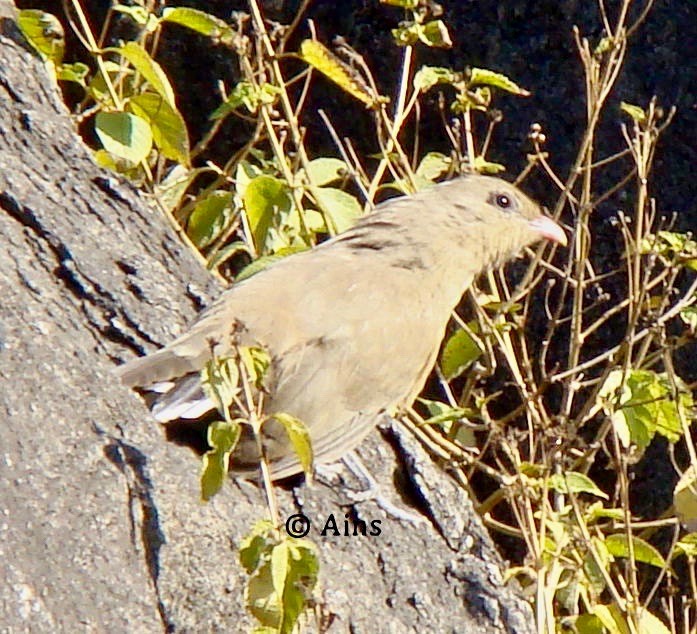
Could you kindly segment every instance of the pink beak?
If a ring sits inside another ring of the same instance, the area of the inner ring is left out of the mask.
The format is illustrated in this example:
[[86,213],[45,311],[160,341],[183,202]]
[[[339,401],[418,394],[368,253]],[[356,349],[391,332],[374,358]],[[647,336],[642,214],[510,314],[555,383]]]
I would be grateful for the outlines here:
[[529,225],[532,229],[540,234],[544,238],[558,243],[564,246],[567,246],[567,237],[565,232],[560,225],[550,218],[546,216],[540,216],[530,221]]

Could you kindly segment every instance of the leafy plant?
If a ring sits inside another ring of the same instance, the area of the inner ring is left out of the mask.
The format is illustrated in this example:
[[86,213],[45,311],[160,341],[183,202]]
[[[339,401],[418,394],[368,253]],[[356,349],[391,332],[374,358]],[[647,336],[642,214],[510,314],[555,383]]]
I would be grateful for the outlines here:
[[[697,244],[691,235],[674,231],[652,197],[651,171],[658,141],[674,114],[651,102],[641,105],[622,100],[618,110],[608,110],[638,22],[630,22],[632,0],[621,0],[611,21],[601,2],[602,33],[595,43],[573,32],[585,79],[586,116],[575,159],[564,176],[552,169],[541,124],[531,123],[527,173],[537,169],[559,193],[551,213],[572,223],[570,248],[542,259],[543,246],[531,254],[515,288],[501,272],[489,272],[480,283],[479,299],[458,315],[439,359],[440,397],[424,398],[402,418],[450,466],[449,472],[470,491],[490,528],[520,538],[528,555],[508,572],[529,588],[539,631],[553,632],[568,627],[579,633],[667,632],[679,629],[695,629],[695,602],[696,533],[682,533],[697,530],[697,455],[690,432],[694,414],[693,385],[686,385],[674,367],[675,354],[694,341],[697,324]],[[100,144],[95,157],[147,189],[182,236],[213,272],[242,279],[281,257],[305,249],[351,225],[387,191],[412,192],[462,169],[498,173],[505,167],[487,159],[501,113],[493,107],[498,90],[525,98],[530,93],[504,74],[487,68],[453,68],[415,64],[416,47],[449,48],[452,39],[438,4],[424,0],[383,0],[404,19],[391,33],[401,55],[395,96],[380,95],[369,62],[344,42],[331,48],[313,34],[291,52],[286,50],[292,30],[270,29],[255,0],[249,1],[249,15],[238,15],[229,23],[191,7],[113,5],[97,39],[78,0],[70,0],[71,18],[93,64],[65,64],[65,41],[57,18],[41,11],[22,11],[20,25],[58,80],[82,85],[85,95],[75,116],[90,121]],[[319,567],[312,545],[280,539],[277,513],[270,522],[260,522],[242,544],[240,556],[250,576],[247,605],[266,631],[291,631],[315,587]],[[211,449],[204,458],[201,495],[207,500],[221,489],[244,424],[257,434],[270,415],[264,411],[262,383],[269,364],[263,349],[240,347],[235,357],[211,360],[203,375],[205,389],[222,415],[207,431]],[[193,148],[172,85],[157,60],[157,46],[169,23],[184,27],[225,50],[241,77],[234,86],[221,86],[220,102]],[[376,155],[360,157],[350,141],[340,139],[327,114],[319,112],[338,156],[314,156],[302,128],[306,97],[315,82],[327,82],[353,99],[358,112],[372,122]],[[631,501],[633,469],[659,437],[668,446],[677,471],[673,507],[662,518],[636,518]],[[451,150],[423,155],[407,124],[418,130],[418,111],[426,95],[440,93]],[[207,149],[230,119],[248,122],[252,130],[248,143],[221,165],[205,159]],[[613,196],[623,202],[613,225],[620,251],[616,259],[599,258],[595,211]],[[301,422],[278,412],[273,417],[285,427],[309,472],[312,452]],[[614,118],[626,148],[610,156],[601,155],[600,118]],[[128,18],[139,30],[135,40],[104,46],[115,13]],[[494,494],[478,495],[475,474],[497,484]],[[603,189],[609,164],[624,175]],[[666,547],[653,535],[673,530],[672,546]],[[270,506],[274,508],[267,467],[262,459]],[[648,0],[637,14],[645,20],[652,5]],[[676,571],[687,561],[687,583]]]

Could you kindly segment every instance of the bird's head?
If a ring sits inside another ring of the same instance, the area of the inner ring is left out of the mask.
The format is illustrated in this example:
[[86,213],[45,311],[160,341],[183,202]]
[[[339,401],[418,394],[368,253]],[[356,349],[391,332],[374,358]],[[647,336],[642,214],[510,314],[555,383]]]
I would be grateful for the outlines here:
[[466,238],[462,246],[480,255],[480,263],[497,264],[507,259],[525,247],[544,239],[563,245],[567,245],[567,237],[562,227],[544,213],[538,204],[513,185],[497,177],[472,174],[454,179],[439,185],[431,191],[438,196],[441,213],[447,214],[455,226],[459,225],[459,232]]

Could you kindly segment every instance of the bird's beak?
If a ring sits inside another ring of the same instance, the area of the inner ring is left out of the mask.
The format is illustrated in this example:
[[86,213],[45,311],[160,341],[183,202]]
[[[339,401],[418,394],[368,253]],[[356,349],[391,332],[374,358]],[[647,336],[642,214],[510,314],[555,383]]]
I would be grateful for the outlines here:
[[560,225],[550,218],[546,216],[540,216],[529,222],[532,230],[537,232],[544,238],[558,243],[563,246],[567,246],[567,237],[565,232]]

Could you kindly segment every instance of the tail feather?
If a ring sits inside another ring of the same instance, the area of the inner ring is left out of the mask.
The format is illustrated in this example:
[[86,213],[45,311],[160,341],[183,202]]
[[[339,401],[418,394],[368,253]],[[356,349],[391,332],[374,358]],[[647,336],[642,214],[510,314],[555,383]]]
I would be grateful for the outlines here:
[[138,358],[130,361],[116,369],[116,373],[120,378],[123,384],[132,388],[143,388],[147,389],[154,384],[171,381],[190,373],[195,370],[190,359],[177,355],[169,349],[165,348],[147,356]]
[[153,416],[160,422],[166,422],[179,419],[197,419],[216,407],[212,400],[205,395],[201,387],[200,380],[198,374],[192,374],[177,380],[172,388],[167,392],[162,394],[155,399],[152,409]]

